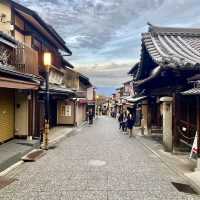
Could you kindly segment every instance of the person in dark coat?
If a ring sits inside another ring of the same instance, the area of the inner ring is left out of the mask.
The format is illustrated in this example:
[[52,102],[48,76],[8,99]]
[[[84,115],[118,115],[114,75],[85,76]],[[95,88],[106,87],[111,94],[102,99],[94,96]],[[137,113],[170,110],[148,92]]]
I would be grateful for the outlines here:
[[123,114],[122,126],[122,130],[125,135],[127,132],[127,115],[125,111]]
[[123,128],[122,127],[123,118],[123,114],[120,110],[118,118],[119,125],[119,129]]
[[134,123],[134,121],[135,123],[134,118],[132,114],[129,114],[127,118],[127,126],[129,134],[129,137],[132,137],[133,133],[133,129]]
[[94,117],[92,109],[91,109],[88,114],[89,122],[89,124],[93,124],[93,117]]

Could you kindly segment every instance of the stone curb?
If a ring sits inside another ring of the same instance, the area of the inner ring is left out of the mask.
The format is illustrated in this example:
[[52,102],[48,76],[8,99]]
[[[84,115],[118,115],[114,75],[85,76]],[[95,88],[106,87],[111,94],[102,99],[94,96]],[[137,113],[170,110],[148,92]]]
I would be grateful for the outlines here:
[[[79,128],[85,127],[84,126],[88,123],[86,122],[84,123],[83,123],[79,126],[74,128],[70,131],[69,132],[57,137],[57,138],[54,139],[49,141],[49,145],[54,145],[58,143],[68,135],[75,131]],[[0,171],[0,176],[4,176],[8,174],[10,172],[15,169],[19,166],[25,162],[22,160],[20,160],[18,161],[1,172]],[[29,153],[35,149],[37,148],[34,148],[32,149],[25,154],[24,156],[28,155]]]
[[184,173],[176,167],[174,166],[170,166],[172,165],[168,164],[166,160],[162,157],[154,150],[148,145],[146,144],[138,138],[139,137],[141,137],[139,136],[137,137],[136,137],[135,137],[139,143],[143,145],[144,147],[150,151],[159,158],[161,162],[167,166],[170,170],[174,172],[180,176],[187,182],[188,182],[197,193],[200,194],[200,185],[193,180],[186,174]]
[[0,176],[5,176],[6,175],[13,170],[25,162],[21,160],[17,162],[6,169],[0,173]]
[[54,145],[58,143],[63,139],[67,137],[69,135],[76,131],[76,130],[81,128],[87,125],[87,122],[83,122],[82,124],[76,127],[72,128],[72,130],[57,137],[49,141],[49,145]]

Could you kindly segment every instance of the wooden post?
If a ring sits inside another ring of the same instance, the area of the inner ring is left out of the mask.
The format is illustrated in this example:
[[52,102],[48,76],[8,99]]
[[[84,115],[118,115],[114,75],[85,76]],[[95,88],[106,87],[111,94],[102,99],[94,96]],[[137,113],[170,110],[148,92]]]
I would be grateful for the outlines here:
[[33,97],[33,92],[34,91],[30,90],[28,96],[28,138],[26,138],[31,140],[33,136],[33,120],[34,122],[33,113],[34,113],[33,106],[33,101],[34,95]]
[[178,115],[177,117],[177,113],[176,111],[177,107],[177,97],[176,93],[173,93],[172,109],[172,151],[178,138],[177,139],[176,126],[177,123],[176,123]]
[[173,123],[172,118],[173,118],[172,114],[173,101],[173,97],[162,97],[161,96],[160,101],[163,102],[163,143],[166,151],[170,151],[170,153],[173,149],[173,134],[172,125]]

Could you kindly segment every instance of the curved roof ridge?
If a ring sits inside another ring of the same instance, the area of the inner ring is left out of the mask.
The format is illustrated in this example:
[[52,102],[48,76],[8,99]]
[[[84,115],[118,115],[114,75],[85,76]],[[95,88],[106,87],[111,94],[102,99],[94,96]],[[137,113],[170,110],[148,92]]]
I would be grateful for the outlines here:
[[147,23],[149,26],[149,32],[157,33],[170,34],[186,34],[199,35],[200,37],[200,28],[196,28],[190,27],[191,28],[181,27],[171,27],[157,26],[150,24],[152,23]]

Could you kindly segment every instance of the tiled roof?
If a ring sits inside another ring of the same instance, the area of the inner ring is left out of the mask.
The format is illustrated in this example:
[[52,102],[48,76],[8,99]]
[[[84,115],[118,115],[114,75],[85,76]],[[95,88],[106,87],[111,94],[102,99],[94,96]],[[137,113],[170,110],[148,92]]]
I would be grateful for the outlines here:
[[184,66],[188,67],[194,66],[192,67],[197,66],[199,67],[200,59],[200,29],[173,28],[159,27],[154,26],[150,25],[149,30],[149,32],[145,33],[142,34],[142,41],[146,48],[148,52],[154,61],[159,64],[164,63],[169,63],[167,64],[173,63],[177,66],[183,67]]
[[5,44],[14,48],[17,46],[18,42],[11,36],[1,31],[0,32],[0,42],[4,43]]
[[[33,17],[31,21],[34,20],[40,24],[40,26],[44,28],[57,42],[54,44],[60,44],[59,47],[60,48],[66,52],[68,52],[69,55],[73,55],[72,54],[71,50],[67,47],[65,42],[62,38],[56,31],[53,27],[48,24],[34,11],[12,0],[10,0],[12,7],[17,13],[21,15],[27,20],[29,20],[29,17]],[[30,16],[26,18],[27,15]],[[51,37],[48,38],[51,40]],[[32,24],[33,26],[35,25],[33,24]]]
[[135,97],[130,97],[126,99],[129,103],[130,102],[135,103],[146,99],[148,97],[146,96],[133,96]]
[[70,89],[56,85],[52,84],[49,85],[49,90],[52,91],[66,92],[67,93],[75,94],[75,92],[74,92]]
[[190,89],[181,93],[183,95],[200,95],[200,88],[194,88]]

